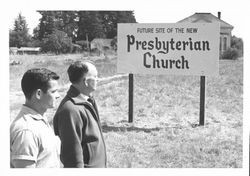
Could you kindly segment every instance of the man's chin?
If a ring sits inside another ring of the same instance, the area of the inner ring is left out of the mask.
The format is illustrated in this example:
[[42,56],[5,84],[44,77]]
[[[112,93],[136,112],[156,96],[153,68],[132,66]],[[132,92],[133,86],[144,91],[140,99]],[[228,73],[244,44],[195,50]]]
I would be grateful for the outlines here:
[[55,105],[52,105],[48,107],[48,109],[52,109],[56,107]]
[[92,88],[91,93],[97,90],[96,89],[96,88]]

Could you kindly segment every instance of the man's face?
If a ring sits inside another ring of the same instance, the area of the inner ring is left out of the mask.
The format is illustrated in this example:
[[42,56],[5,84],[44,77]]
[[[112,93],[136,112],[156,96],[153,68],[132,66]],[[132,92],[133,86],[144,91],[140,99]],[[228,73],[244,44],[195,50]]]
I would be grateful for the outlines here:
[[60,96],[58,92],[58,81],[54,80],[50,80],[49,83],[50,86],[49,87],[46,93],[42,92],[42,95],[40,101],[41,99],[41,105],[45,108],[43,109],[54,108],[56,103],[56,98],[57,100]]
[[91,67],[90,69],[89,67],[89,71],[86,77],[87,84],[89,89],[91,92],[96,90],[97,86],[98,78],[98,73],[95,67]]

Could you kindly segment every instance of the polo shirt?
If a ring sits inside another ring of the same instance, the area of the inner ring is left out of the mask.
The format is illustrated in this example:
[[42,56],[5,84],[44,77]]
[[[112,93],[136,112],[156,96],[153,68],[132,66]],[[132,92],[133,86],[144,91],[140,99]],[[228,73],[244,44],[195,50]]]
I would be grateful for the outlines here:
[[27,106],[23,105],[20,111],[15,120],[11,123],[10,130],[10,167],[14,168],[13,160],[28,160],[36,162],[36,167],[41,168],[41,167],[46,168],[60,167],[60,163],[59,154],[60,142],[59,138],[55,136],[53,131],[51,127],[48,122],[47,118],[41,115]]

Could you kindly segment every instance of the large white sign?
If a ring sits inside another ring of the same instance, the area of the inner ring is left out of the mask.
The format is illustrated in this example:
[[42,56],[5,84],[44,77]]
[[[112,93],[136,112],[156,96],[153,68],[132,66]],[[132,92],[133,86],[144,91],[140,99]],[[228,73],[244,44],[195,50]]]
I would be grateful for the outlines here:
[[118,25],[118,59],[117,68],[119,73],[129,73],[152,74],[166,74],[189,75],[218,75],[219,69],[219,39],[220,27],[218,23],[185,23],[163,24],[152,24],[122,23]]

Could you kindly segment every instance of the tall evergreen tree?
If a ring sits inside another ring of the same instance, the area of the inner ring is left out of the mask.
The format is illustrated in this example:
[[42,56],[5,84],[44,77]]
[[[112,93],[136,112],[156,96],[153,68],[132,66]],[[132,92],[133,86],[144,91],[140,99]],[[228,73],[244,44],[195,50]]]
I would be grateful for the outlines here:
[[20,15],[22,14],[20,12],[14,22],[13,30],[10,30],[9,33],[9,46],[12,47],[24,47],[29,45],[27,44],[31,41],[31,37],[28,32],[28,26],[24,16]]
[[28,33],[28,25],[27,25],[25,17],[21,15],[23,14],[19,13],[17,17],[14,22],[14,27],[13,31],[20,32],[20,31],[24,31],[24,32]]

